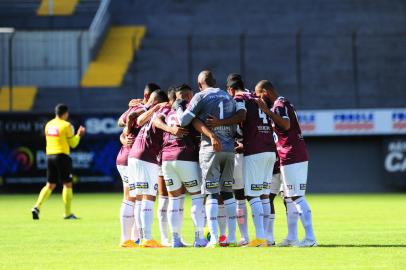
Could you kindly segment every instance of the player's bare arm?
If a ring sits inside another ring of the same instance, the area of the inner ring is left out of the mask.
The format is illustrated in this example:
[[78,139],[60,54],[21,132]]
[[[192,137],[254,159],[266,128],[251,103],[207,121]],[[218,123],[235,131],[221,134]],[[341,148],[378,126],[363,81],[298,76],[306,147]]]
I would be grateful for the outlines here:
[[192,123],[193,119],[195,118],[195,114],[191,113],[187,108],[186,110],[186,100],[176,100],[172,107],[176,112],[178,116],[179,121],[179,125],[182,127],[185,127]]
[[279,127],[286,131],[290,129],[290,120],[287,118],[283,118],[277,114],[271,111],[268,107],[266,103],[261,99],[256,99],[256,101],[260,109],[266,114],[271,117],[275,124]]
[[125,123],[123,115],[127,113],[129,111],[127,110],[118,120],[117,124],[118,126],[123,128],[124,127],[126,126],[126,123]]
[[153,125],[158,128],[173,135],[177,137],[182,137],[188,135],[189,132],[188,129],[176,126],[170,127],[172,126],[168,126],[163,120],[162,117],[156,117],[153,122]]
[[208,117],[205,123],[205,125],[211,128],[217,127],[220,126],[229,126],[238,124],[246,120],[246,110],[241,110],[243,109],[239,110],[232,116],[233,117],[222,119],[216,118],[215,116],[211,115]]
[[120,138],[120,143],[125,146],[126,144],[127,146],[127,143],[126,136],[124,132],[123,131],[120,135],[120,136],[119,140]]
[[118,123],[120,127],[123,127],[128,130],[129,127],[133,125],[134,121],[136,121],[137,118],[145,112],[145,110],[144,109],[140,109],[134,112],[132,112],[126,117],[128,118],[126,122],[124,120],[122,117],[120,117],[119,122],[120,123]]
[[244,147],[242,143],[240,142],[236,142],[235,152],[240,154],[243,153],[244,149]]
[[210,138],[213,149],[216,152],[220,152],[222,149],[221,141],[220,140],[211,129],[206,126],[203,122],[196,118],[192,121],[192,123],[195,129],[199,132],[203,134],[207,137]]
[[164,102],[156,104],[146,112],[143,113],[137,117],[137,124],[138,126],[142,126],[148,122],[151,118],[155,112],[156,112],[166,105],[167,105],[167,102]]
[[128,128],[125,128],[120,136],[120,140],[121,144],[125,146],[130,147],[132,146],[135,140],[135,137],[131,136],[128,136],[127,129]]
[[143,100],[141,99],[134,99],[130,100],[130,101],[128,105],[130,107],[134,107],[142,103]]

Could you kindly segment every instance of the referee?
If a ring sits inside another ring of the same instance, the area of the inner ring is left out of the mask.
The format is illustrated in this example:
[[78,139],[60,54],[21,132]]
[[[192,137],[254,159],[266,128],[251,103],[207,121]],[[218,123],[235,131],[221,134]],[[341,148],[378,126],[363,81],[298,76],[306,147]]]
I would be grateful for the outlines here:
[[85,132],[85,127],[80,126],[75,136],[74,128],[67,120],[69,116],[68,107],[63,104],[58,104],[55,108],[55,118],[48,122],[45,127],[47,163],[47,184],[42,189],[35,205],[31,210],[33,219],[38,221],[39,217],[40,209],[45,200],[49,197],[56,186],[57,182],[62,182],[63,184],[62,198],[65,206],[64,219],[78,219],[71,211],[71,203],[73,195],[72,186],[72,161],[69,155],[70,153],[70,148],[75,148],[79,143],[81,138]]

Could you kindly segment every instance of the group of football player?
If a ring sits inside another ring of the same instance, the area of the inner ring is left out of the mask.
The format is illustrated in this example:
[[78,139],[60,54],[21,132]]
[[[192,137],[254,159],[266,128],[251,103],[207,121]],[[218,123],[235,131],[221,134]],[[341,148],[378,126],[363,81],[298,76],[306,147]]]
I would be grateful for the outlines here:
[[[117,124],[124,129],[120,137],[122,146],[117,158],[117,167],[123,181],[124,199],[120,210],[121,232],[121,247],[186,247],[182,234],[185,194],[189,192],[192,202],[190,212],[195,231],[194,247],[242,246],[251,247],[275,246],[274,235],[274,225],[275,217],[274,198],[282,191],[286,209],[288,235],[278,246],[312,247],[317,245],[313,231],[311,210],[305,198],[308,166],[308,155],[294,107],[287,99],[279,95],[270,81],[262,80],[257,83],[253,93],[246,89],[241,74],[230,74],[226,80],[226,91],[216,87],[216,81],[211,71],[205,70],[198,75],[198,93],[194,94],[192,88],[185,84],[169,88],[167,92],[154,83],[146,84],[143,99],[130,100],[129,109],[121,115]],[[158,194],[158,210],[157,214],[161,236],[160,243],[152,238],[154,214],[154,204]],[[249,240],[246,201],[250,205],[256,239]],[[298,241],[298,222],[299,218],[306,233],[303,240]],[[236,235],[237,223],[242,238],[237,242]],[[206,225],[209,233],[205,234]]]

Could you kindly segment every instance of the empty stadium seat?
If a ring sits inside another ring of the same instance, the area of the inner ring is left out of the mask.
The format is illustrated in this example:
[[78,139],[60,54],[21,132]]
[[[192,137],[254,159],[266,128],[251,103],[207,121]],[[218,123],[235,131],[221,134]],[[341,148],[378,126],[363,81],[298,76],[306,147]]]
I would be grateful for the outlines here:
[[64,15],[72,15],[75,11],[75,9],[79,1],[80,0],[54,0],[51,2],[48,0],[42,0],[40,5],[37,11],[37,14],[42,16],[57,15],[57,16]]
[[[12,111],[29,111],[32,109],[37,92],[37,88],[33,86],[17,86],[13,87],[12,96]],[[9,111],[10,103],[10,92],[9,87],[2,87],[0,90],[0,111]]]
[[110,28],[99,52],[95,60],[90,63],[81,81],[81,87],[116,87],[121,86],[125,73],[127,72],[128,66],[133,59],[134,54],[139,48],[146,31],[144,26],[118,26]]

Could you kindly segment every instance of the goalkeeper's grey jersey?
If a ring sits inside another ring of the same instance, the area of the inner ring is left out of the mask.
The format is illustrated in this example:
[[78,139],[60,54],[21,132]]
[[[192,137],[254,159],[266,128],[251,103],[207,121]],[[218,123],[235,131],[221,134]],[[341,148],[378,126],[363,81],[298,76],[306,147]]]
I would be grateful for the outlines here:
[[[196,94],[192,99],[187,109],[180,115],[179,114],[180,125],[184,127],[190,124],[194,118],[199,118],[203,123],[211,115],[217,118],[222,119],[229,118],[233,116],[235,112],[235,102],[229,94],[218,88],[209,88]],[[220,126],[213,129],[214,133],[218,136],[222,144],[222,152],[234,152],[234,141],[236,130],[236,125],[233,126]],[[212,151],[211,140],[202,134],[201,150],[206,151]]]

